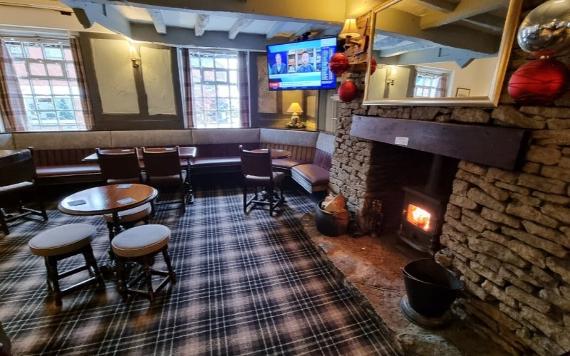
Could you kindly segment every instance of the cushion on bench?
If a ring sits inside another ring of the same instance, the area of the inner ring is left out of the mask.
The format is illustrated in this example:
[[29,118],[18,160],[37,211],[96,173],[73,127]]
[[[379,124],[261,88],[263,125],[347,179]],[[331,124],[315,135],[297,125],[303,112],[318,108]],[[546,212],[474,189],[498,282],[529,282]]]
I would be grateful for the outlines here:
[[39,178],[45,177],[64,176],[82,175],[97,174],[101,174],[100,168],[98,164],[79,164],[75,165],[64,165],[44,166],[40,166],[36,167],[36,172]]
[[291,169],[291,176],[293,180],[299,184],[306,190],[309,192],[314,192],[319,191],[326,190],[328,185],[329,179],[329,171],[325,169],[314,164],[303,164],[296,166]]
[[306,161],[296,160],[295,159],[287,158],[281,158],[279,159],[273,159],[272,162],[272,166],[276,168],[283,169],[290,169],[295,166],[302,164],[306,164],[310,162]]
[[220,166],[241,166],[241,161],[239,156],[229,156],[227,157],[198,157],[191,162],[191,167],[199,167]]

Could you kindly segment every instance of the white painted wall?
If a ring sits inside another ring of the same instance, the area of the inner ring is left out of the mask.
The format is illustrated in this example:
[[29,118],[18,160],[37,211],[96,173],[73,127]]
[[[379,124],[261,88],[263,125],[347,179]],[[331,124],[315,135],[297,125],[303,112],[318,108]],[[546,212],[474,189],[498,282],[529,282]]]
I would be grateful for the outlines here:
[[470,89],[470,96],[488,96],[494,79],[495,69],[498,64],[498,57],[487,58],[477,59],[471,62],[467,67],[463,68],[459,67],[455,62],[446,62],[423,64],[421,66],[448,70],[453,72],[452,73],[448,86],[448,96],[455,97],[457,88],[465,88]]
[[106,39],[91,39],[91,43],[95,70],[101,99],[103,113],[122,114],[135,114],[140,112],[138,104],[137,94],[133,70],[129,50],[129,45],[126,40]]
[[143,74],[144,85],[147,96],[149,115],[165,114],[176,115],[175,95],[172,77],[171,52],[169,48],[152,48],[144,46],[140,48],[141,62],[141,66]]

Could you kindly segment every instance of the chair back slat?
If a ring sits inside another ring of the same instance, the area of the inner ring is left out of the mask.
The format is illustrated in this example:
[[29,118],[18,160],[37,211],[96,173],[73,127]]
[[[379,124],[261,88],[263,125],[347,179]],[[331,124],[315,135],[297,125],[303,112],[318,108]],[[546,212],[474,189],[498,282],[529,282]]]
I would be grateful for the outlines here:
[[271,150],[269,149],[265,152],[255,152],[244,150],[240,145],[241,155],[241,160],[242,172],[243,176],[272,177],[272,169]]
[[135,149],[127,150],[122,150],[120,153],[115,150],[102,150],[98,148],[96,150],[98,158],[98,162],[100,166],[103,177],[107,180],[114,179],[128,180],[129,179],[140,181],[142,181],[141,176],[141,172],[137,153]]
[[181,175],[179,147],[178,146],[174,148],[143,148],[143,157],[145,169],[148,178],[152,181],[152,177],[160,177],[176,175]]

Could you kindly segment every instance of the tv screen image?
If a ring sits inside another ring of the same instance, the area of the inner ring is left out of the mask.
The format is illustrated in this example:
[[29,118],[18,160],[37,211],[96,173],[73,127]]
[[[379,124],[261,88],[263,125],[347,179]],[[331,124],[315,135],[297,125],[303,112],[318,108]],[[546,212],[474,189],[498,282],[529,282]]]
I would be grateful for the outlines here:
[[268,80],[270,90],[292,90],[315,89],[334,89],[336,86],[336,77],[330,70],[328,65],[331,57],[335,53],[336,45],[336,38],[327,38],[267,46]]

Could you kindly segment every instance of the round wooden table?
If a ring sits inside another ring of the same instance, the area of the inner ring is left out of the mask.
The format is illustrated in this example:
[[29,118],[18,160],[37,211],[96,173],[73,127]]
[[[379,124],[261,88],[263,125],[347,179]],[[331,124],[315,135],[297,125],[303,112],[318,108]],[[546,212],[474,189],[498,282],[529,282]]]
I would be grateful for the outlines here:
[[112,214],[114,221],[118,222],[118,212],[137,207],[151,201],[158,195],[158,191],[154,188],[143,184],[115,184],[91,188],[75,193],[63,199],[58,205],[58,209],[64,213],[71,215],[89,216],[94,215]]
[[[279,149],[271,149],[271,157],[272,159],[285,158],[289,157],[291,154],[291,152],[287,150]],[[267,152],[267,149],[263,148],[259,148],[261,149],[255,149],[250,151],[252,152],[259,153],[263,153]]]
[[[90,188],[73,194],[63,199],[58,205],[58,209],[65,214],[81,216],[86,216],[112,214],[113,220],[113,228],[115,232],[120,231],[120,227],[119,212],[125,210],[137,207],[147,203],[151,201],[157,197],[158,192],[155,188],[142,184],[132,184],[116,184]],[[115,268],[112,264],[101,267],[104,272],[113,272]],[[115,260],[111,247],[109,253],[111,260]],[[114,235],[114,233],[109,235],[111,240]]]

